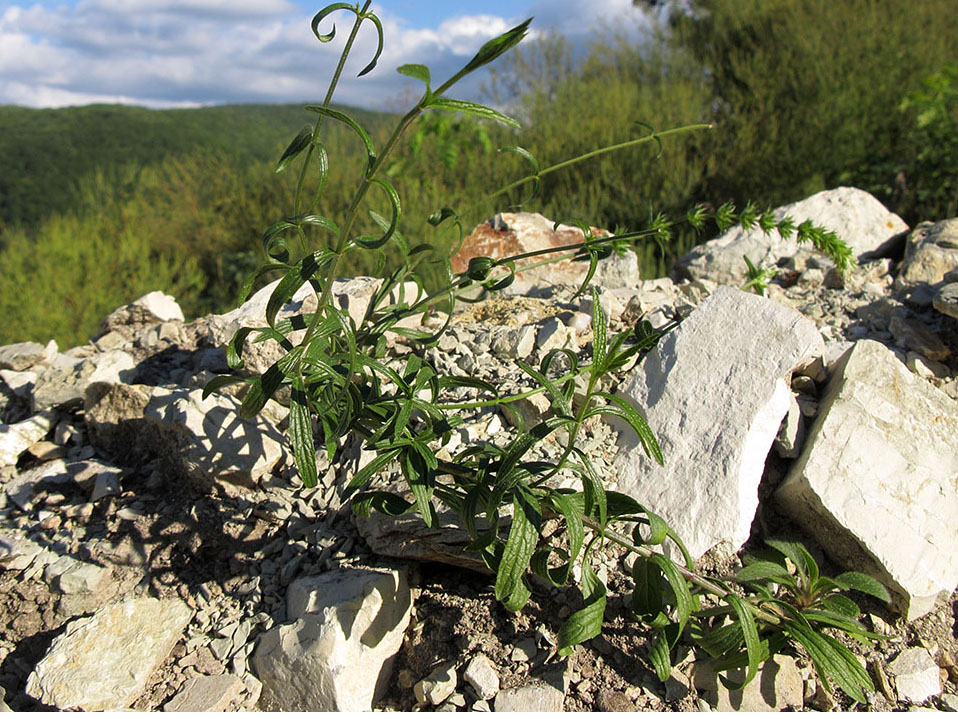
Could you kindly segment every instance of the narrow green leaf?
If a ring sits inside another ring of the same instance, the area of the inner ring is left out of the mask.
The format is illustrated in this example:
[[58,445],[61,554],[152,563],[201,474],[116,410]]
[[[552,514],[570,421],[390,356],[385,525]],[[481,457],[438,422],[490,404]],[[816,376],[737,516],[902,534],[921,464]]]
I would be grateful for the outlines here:
[[517,358],[516,364],[527,374],[534,379],[545,388],[547,393],[551,398],[559,413],[566,416],[572,416],[572,407],[566,396],[562,393],[552,380],[548,378],[545,374],[535,369],[522,360]]
[[729,655],[743,645],[744,639],[741,623],[733,622],[716,628],[697,640],[698,645],[708,653],[711,657],[716,658]]
[[636,433],[646,454],[657,462],[660,466],[664,466],[664,458],[660,447],[652,431],[644,417],[630,404],[624,399],[605,392],[596,392],[595,396],[603,398],[611,403],[604,406],[598,406],[591,409],[584,416],[588,417],[600,414],[610,414],[625,420]]
[[297,262],[277,284],[268,300],[266,310],[266,318],[269,325],[274,326],[278,312],[296,293],[305,283],[312,279],[317,272],[332,260],[333,254],[327,248],[306,256]]
[[300,153],[308,147],[312,139],[313,129],[313,125],[305,125],[285,150],[279,161],[275,170],[276,173],[282,172]]
[[756,675],[761,661],[762,649],[753,615],[743,599],[733,594],[728,594],[725,599],[735,612],[738,620],[737,624],[741,627],[747,654],[748,664],[745,678],[740,684],[724,677],[720,677],[723,683],[727,688],[735,690],[747,685]]
[[637,556],[634,561],[632,569],[632,576],[634,583],[632,595],[632,609],[641,621],[652,626],[663,626],[668,620],[664,613],[662,578],[661,569],[656,563],[645,557]]
[[289,435],[292,446],[297,468],[304,485],[308,488],[315,487],[318,481],[311,419],[308,399],[305,388],[300,380],[294,380],[292,387],[289,420]]
[[869,676],[853,654],[839,642],[833,638],[818,632],[798,612],[791,612],[792,618],[783,624],[783,630],[806,649],[824,686],[828,689],[828,680],[832,678],[848,696],[862,704],[867,701],[863,690],[873,691],[874,687]]
[[218,375],[209,381],[204,387],[202,397],[205,399],[211,394],[226,386],[239,383],[247,383],[252,380],[249,378],[238,377],[233,375]]
[[838,594],[834,594],[823,598],[819,604],[828,611],[836,613],[848,618],[857,619],[860,613],[860,607],[852,600],[844,596]]
[[491,108],[476,103],[442,97],[434,97],[425,105],[423,109],[433,109],[457,112],[495,121],[517,129],[521,126],[512,118]]
[[[387,180],[380,178],[375,178],[372,182],[383,190],[389,200],[392,210],[392,217],[383,235],[377,238],[362,236],[353,239],[357,245],[366,249],[378,249],[387,243],[396,232],[402,214],[401,209],[400,198],[394,187]],[[374,212],[369,213],[377,223],[384,218]]]
[[665,629],[658,629],[652,642],[649,653],[649,660],[652,665],[657,677],[660,681],[665,682],[671,676],[672,668],[670,654],[671,651]]
[[314,34],[320,42],[327,43],[333,40],[336,32],[334,24],[329,34],[321,34],[318,27],[322,20],[336,10],[345,9],[358,14],[357,7],[359,7],[343,2],[328,5],[315,14],[311,22],[311,26]]
[[524,38],[532,18],[530,18],[519,25],[485,43],[469,62],[437,91],[440,95],[448,88],[468,74],[481,67],[491,62],[516,45]]
[[558,636],[559,656],[567,656],[572,653],[574,646],[597,636],[601,633],[606,603],[606,588],[604,584],[595,573],[588,562],[584,561],[582,567],[582,589],[584,596],[584,607],[570,615],[565,624],[561,628]]
[[605,371],[605,367],[607,344],[607,337],[608,319],[601,305],[599,294],[597,288],[591,288],[592,304],[593,348],[592,347],[593,370],[594,375],[602,375]]
[[584,502],[583,513],[591,517],[596,515],[600,526],[605,527],[607,522],[608,510],[606,491],[598,474],[595,470],[587,454],[578,447],[573,447],[573,451],[582,462],[583,471],[579,473],[583,481],[583,494]]
[[780,552],[794,563],[799,573],[804,576],[808,576],[810,569],[808,565],[807,560],[810,556],[807,551],[800,543],[772,538],[766,538],[764,543]]
[[361,16],[365,19],[372,21],[377,31],[377,48],[373,58],[356,76],[361,77],[372,71],[376,66],[384,48],[384,36],[382,24],[378,17],[374,14],[370,12]]
[[677,634],[680,634],[688,621],[694,606],[687,580],[678,570],[674,562],[660,554],[655,554],[650,558],[659,568],[671,587],[675,598],[675,607],[678,624]]
[[322,116],[328,117],[344,124],[355,132],[365,146],[367,154],[367,173],[375,163],[377,156],[374,144],[368,134],[352,117],[341,111],[326,107],[314,105],[309,105],[304,108],[308,111],[314,112]]
[[384,468],[396,459],[402,450],[396,449],[379,454],[352,477],[347,486],[353,488],[362,486],[367,482],[379,471]]
[[509,535],[498,568],[494,592],[496,599],[502,601],[514,593],[522,583],[521,579],[527,568],[535,549],[541,519],[541,515],[536,500],[528,493],[517,491],[514,496],[513,505],[514,511]]
[[741,582],[772,580],[782,583],[788,583],[788,580],[792,580],[791,576],[785,568],[778,564],[773,562],[760,561],[751,564],[743,568],[736,573],[736,579]]
[[358,492],[353,499],[352,507],[354,514],[364,517],[370,516],[370,510],[373,509],[388,516],[398,516],[404,514],[414,505],[397,494],[383,491]]
[[426,65],[420,64],[404,64],[397,68],[397,72],[406,76],[422,81],[426,86],[428,94],[431,81],[431,74],[429,69]]
[[891,598],[886,588],[879,582],[872,577],[859,572],[850,571],[844,573],[832,578],[832,581],[845,589],[852,589],[869,595],[877,598],[885,602],[890,602]]
[[[669,527],[663,518],[647,509],[643,505],[642,512],[647,518],[637,525],[633,531],[633,537],[637,544],[652,545],[659,545],[663,543],[668,535]],[[648,525],[648,535],[645,536],[642,529],[644,525]]]
[[254,378],[238,412],[243,419],[254,419],[284,381],[286,375],[279,365],[282,360],[271,365],[261,377]]
[[580,510],[568,495],[557,492],[551,492],[548,499],[557,510],[561,513],[565,520],[569,545],[569,562],[574,562],[580,552],[584,539],[584,527]]

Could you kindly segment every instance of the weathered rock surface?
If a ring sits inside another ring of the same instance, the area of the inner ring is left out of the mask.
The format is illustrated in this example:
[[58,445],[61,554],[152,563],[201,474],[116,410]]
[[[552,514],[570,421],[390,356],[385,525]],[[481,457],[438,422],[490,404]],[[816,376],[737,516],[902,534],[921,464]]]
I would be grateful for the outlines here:
[[494,704],[495,712],[562,712],[566,693],[568,689],[568,682],[560,666],[552,669],[533,679],[517,687],[500,691],[495,697]]
[[33,444],[43,438],[53,428],[54,416],[50,413],[38,413],[20,422],[13,424],[0,424],[0,467],[4,467],[14,465],[21,454]]
[[86,711],[116,711],[128,708],[146,687],[151,674],[167,657],[191,618],[192,611],[183,601],[143,598],[105,607],[90,617],[74,620],[53,643],[44,658],[33,671],[27,684],[27,693],[44,703],[61,709],[76,708]]
[[22,342],[0,347],[0,369],[18,371],[28,370],[39,364],[50,364],[58,353],[57,343],[52,340],[46,345],[34,342]]
[[[580,229],[565,224],[554,229],[554,222],[537,213],[501,213],[487,223],[480,224],[464,241],[459,251],[452,259],[453,272],[466,271],[470,258],[483,256],[501,258],[522,253],[566,246],[582,242],[584,237]],[[534,294],[544,288],[555,285],[577,285],[585,278],[589,263],[575,263],[567,260],[522,271],[523,266],[532,264],[541,258],[536,257],[517,263],[518,270],[515,283],[505,290],[507,294]],[[608,288],[634,287],[640,279],[636,255],[629,250],[622,258],[614,255],[599,262],[595,277],[596,283]],[[596,237],[610,236],[608,231],[591,228]]]
[[164,706],[163,710],[167,712],[226,712],[239,702],[245,686],[241,677],[231,674],[221,674],[213,676],[199,676],[191,678],[179,693]]
[[86,389],[92,384],[100,382],[113,383],[125,381],[130,378],[136,363],[132,356],[122,350],[112,350],[77,362],[73,365],[65,364],[54,365],[41,373],[37,379],[32,393],[34,412],[50,408],[82,404]]
[[384,692],[389,677],[390,661],[400,648],[411,611],[411,597],[404,573],[396,571],[344,570],[298,580],[289,590],[287,614],[291,622],[275,627],[262,636],[252,661],[263,687],[261,701],[266,710],[319,711],[369,711],[375,698]]
[[958,496],[958,409],[954,401],[909,372],[889,351],[875,341],[858,342],[835,371],[819,409],[819,417],[809,431],[805,448],[777,493],[781,508],[810,529],[830,554],[850,568],[871,573],[893,590],[909,619],[929,612],[939,591],[953,592],[958,581]]
[[933,307],[943,314],[953,317],[958,318],[958,282],[952,282],[947,284],[942,285],[933,298]]
[[938,696],[942,691],[940,671],[934,659],[925,648],[907,648],[901,652],[899,656],[888,665],[888,673],[895,678],[895,685],[899,696],[915,704],[921,704],[931,697]]
[[95,441],[106,451],[123,458],[158,456],[173,470],[200,483],[216,482],[251,489],[286,456],[285,439],[268,417],[281,418],[286,412],[274,402],[269,403],[264,414],[251,421],[239,417],[240,400],[228,395],[211,395],[204,399],[200,390],[121,385],[108,386],[100,385],[87,399],[87,417]]
[[[761,712],[799,710],[803,709],[804,691],[803,677],[793,657],[778,654],[774,659],[766,663],[753,681],[740,690],[729,690],[720,680],[711,663],[706,661],[696,663],[692,676],[694,685],[719,712]],[[745,676],[745,671],[740,669],[728,673],[730,680],[741,682]]]
[[823,354],[823,342],[815,326],[801,315],[769,300],[722,286],[690,315],[680,327],[666,336],[618,390],[645,416],[661,447],[666,463],[661,467],[647,457],[632,430],[625,428],[619,434],[618,490],[636,497],[661,516],[679,533],[693,557],[698,557],[722,541],[735,550],[746,541],[758,503],[758,487],[768,452],[790,404],[787,378],[793,369]]
[[[852,248],[855,257],[860,260],[869,255],[881,254],[897,236],[909,229],[897,215],[890,212],[870,194],[856,188],[841,187],[819,193],[801,201],[783,206],[773,211],[775,217],[791,216],[798,224],[808,220],[833,231]],[[747,255],[756,266],[764,264],[775,265],[783,258],[790,257],[799,252],[800,246],[793,235],[787,240],[782,238],[774,231],[767,236],[759,227],[746,231],[738,224],[721,236],[695,248],[676,263],[675,270],[680,276],[692,279],[708,279],[718,283],[741,284],[745,281],[746,266],[742,257]]]
[[895,282],[895,289],[917,305],[931,305],[936,293],[943,284],[944,275],[958,268],[958,217],[936,223],[924,222],[917,226],[909,235],[906,243],[903,263]]

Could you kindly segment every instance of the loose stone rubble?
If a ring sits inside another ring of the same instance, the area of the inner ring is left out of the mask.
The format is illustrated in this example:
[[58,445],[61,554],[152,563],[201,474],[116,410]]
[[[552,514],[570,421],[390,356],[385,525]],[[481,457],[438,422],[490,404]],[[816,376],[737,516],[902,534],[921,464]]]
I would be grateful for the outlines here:
[[[202,398],[206,382],[228,371],[223,346],[240,326],[264,326],[269,286],[237,310],[186,322],[172,298],[155,292],[109,314],[91,344],[61,351],[55,342],[0,346],[0,705],[19,711],[44,709],[210,711],[346,709],[683,711],[852,708],[849,700],[821,685],[802,651],[782,656],[742,693],[727,692],[702,657],[680,641],[672,676],[662,684],[647,664],[647,636],[630,615],[628,561],[612,546],[595,552],[596,569],[608,585],[607,632],[559,658],[555,638],[564,619],[582,604],[577,589],[533,585],[533,597],[522,614],[511,614],[493,598],[492,581],[449,512],[431,529],[415,516],[354,518],[340,488],[374,456],[357,441],[317,456],[319,485],[307,490],[298,479],[285,436],[288,412],[282,392],[254,422],[239,418],[237,388]],[[876,683],[868,709],[955,708],[958,694],[958,552],[953,519],[958,507],[958,333],[956,219],[908,228],[866,193],[843,187],[776,210],[835,229],[853,247],[860,264],[844,278],[808,248],[735,229],[682,258],[672,278],[640,279],[633,255],[602,261],[597,298],[616,332],[645,319],[657,327],[682,318],[650,354],[617,372],[602,388],[629,398],[646,417],[663,450],[665,469],[647,460],[630,430],[597,419],[586,423],[576,440],[609,488],[631,493],[673,523],[705,570],[727,573],[766,536],[804,541],[826,572],[869,571],[894,591],[894,608],[865,598],[866,626],[891,638],[873,647],[853,646]],[[459,308],[442,339],[422,356],[444,373],[472,373],[512,395],[535,388],[516,360],[536,365],[551,348],[590,356],[592,299],[573,296],[582,266],[525,271],[509,293]],[[454,262],[462,270],[474,255],[566,245],[582,235],[536,215],[503,214],[479,227]],[[438,455],[447,460],[475,442],[505,443],[553,411],[543,394],[508,405],[470,410]],[[332,294],[359,322],[379,281],[357,278],[336,283]],[[781,269],[764,298],[740,292],[745,255]],[[244,374],[262,371],[283,354],[277,344],[246,342]],[[314,299],[303,290],[279,314],[309,312]],[[528,458],[554,457],[560,446],[551,435]],[[399,359],[413,350],[394,336],[388,350]],[[378,479],[387,487],[399,474],[387,466]],[[462,389],[457,399],[476,399],[476,391]]]

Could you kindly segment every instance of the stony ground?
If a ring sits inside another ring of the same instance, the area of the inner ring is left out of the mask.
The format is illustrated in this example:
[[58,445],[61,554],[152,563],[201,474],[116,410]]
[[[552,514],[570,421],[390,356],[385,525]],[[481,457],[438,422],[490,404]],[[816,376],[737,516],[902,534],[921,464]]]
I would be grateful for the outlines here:
[[[360,535],[348,506],[341,506],[336,467],[320,467],[321,485],[307,491],[287,465],[254,493],[227,492],[219,485],[200,487],[171,478],[161,462],[124,468],[116,491],[91,502],[89,488],[67,482],[41,491],[25,510],[7,501],[2,524],[29,533],[45,549],[108,568],[108,579],[93,587],[67,588],[51,564],[35,563],[20,571],[0,571],[0,683],[8,706],[16,711],[49,710],[24,693],[27,677],[67,622],[112,601],[134,596],[180,597],[196,611],[186,631],[133,709],[161,710],[192,677],[230,673],[244,680],[229,708],[255,710],[259,689],[248,662],[259,635],[285,619],[285,590],[293,579],[341,567],[406,566],[414,594],[414,617],[396,661],[390,690],[376,708],[387,710],[420,710],[412,687],[444,662],[455,662],[459,669],[478,652],[490,659],[505,691],[539,677],[553,683],[559,671],[566,711],[707,711],[714,697],[696,687],[689,673],[696,655],[680,645],[678,669],[664,685],[649,668],[645,633],[629,616],[630,581],[623,556],[611,551],[601,557],[609,591],[605,635],[587,642],[564,660],[556,655],[555,638],[562,620],[582,604],[577,590],[538,587],[525,611],[512,615],[494,600],[490,575],[444,564],[387,558],[373,550]],[[874,648],[856,648],[877,685],[866,706],[853,705],[839,692],[829,696],[800,650],[793,650],[800,676],[794,709],[903,710],[917,707],[958,710],[958,593],[921,619],[907,625],[879,603],[860,597],[866,626],[889,637]],[[526,338],[521,327],[556,316],[563,327],[578,328],[578,344],[584,348],[592,338],[579,303],[566,296],[504,299],[474,306],[461,316],[431,358],[447,370],[475,371],[512,392],[530,387],[509,362]],[[804,284],[786,276],[771,288],[772,296],[801,310],[838,341],[866,337],[898,342],[905,330],[887,320],[901,304],[887,296],[889,262],[863,267],[851,289]],[[56,432],[21,458],[16,470],[22,473],[51,459],[92,460],[82,409],[60,414]],[[914,703],[888,666],[907,648],[920,649],[937,663],[943,690],[937,697]],[[919,353],[926,338],[910,336],[900,359],[954,398],[958,396],[958,352],[944,362],[926,362]],[[764,501],[746,549],[759,546],[763,536],[784,536],[804,541],[827,573],[838,573],[811,539],[776,512],[773,503]],[[137,357],[159,384],[174,371],[190,376],[193,349]],[[612,429],[597,422],[582,435],[585,447],[611,484]],[[508,419],[485,410],[472,417],[464,440],[504,439],[511,430]],[[439,710],[487,710],[491,707],[463,681]],[[695,305],[710,288],[691,283],[672,293],[668,311],[683,312]],[[625,327],[655,302],[620,303],[610,296],[618,327]],[[788,463],[771,454],[759,495],[768,498],[783,476]],[[937,341],[958,348],[958,321],[936,319]],[[737,558],[706,555],[699,568],[719,574],[730,571]],[[805,394],[805,405],[813,414],[816,396]]]

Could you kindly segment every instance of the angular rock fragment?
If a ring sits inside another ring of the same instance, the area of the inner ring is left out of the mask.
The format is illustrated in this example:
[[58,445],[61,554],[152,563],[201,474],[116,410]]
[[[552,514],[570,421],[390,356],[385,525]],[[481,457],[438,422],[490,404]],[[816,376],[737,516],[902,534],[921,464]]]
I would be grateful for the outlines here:
[[45,345],[34,342],[22,342],[0,347],[0,369],[18,371],[25,371],[38,365],[51,363],[56,356],[58,351],[57,344],[53,339]]
[[934,659],[926,649],[917,647],[904,649],[888,666],[888,673],[894,677],[897,691],[899,697],[914,704],[920,704],[928,699],[941,693],[942,689],[940,670]]
[[[793,658],[786,655],[777,655],[763,665],[758,675],[742,689],[730,690],[721,681],[710,661],[700,661],[695,664],[692,676],[694,685],[719,712],[757,712],[784,711],[788,709],[799,710],[803,709],[804,686],[802,674]],[[730,680],[741,682],[745,677],[745,671],[740,669],[728,673]]]
[[888,349],[875,341],[859,341],[836,368],[820,406],[819,415],[809,431],[803,451],[776,494],[782,509],[808,528],[830,555],[849,568],[870,573],[890,589],[909,621],[931,610],[939,591],[953,592],[958,581],[958,444],[955,440],[958,426],[958,409],[951,399],[907,370]]
[[905,255],[895,283],[895,290],[903,295],[914,304],[925,306],[932,304],[935,294],[942,285],[946,274],[958,267],[958,217],[936,223],[922,222],[909,234],[905,248]]
[[20,455],[32,445],[43,438],[53,427],[55,416],[50,412],[36,414],[29,418],[14,424],[0,424],[0,467],[15,465]]
[[146,688],[151,674],[167,657],[192,616],[192,610],[183,601],[143,598],[130,600],[100,609],[93,616],[74,620],[67,625],[65,631],[55,639],[47,653],[31,674],[26,685],[26,693],[41,702],[61,709],[76,708],[86,711],[118,711],[128,708]]
[[211,395],[204,399],[201,390],[154,388],[142,386],[97,385],[87,396],[86,417],[95,444],[119,459],[157,456],[173,471],[207,486],[214,480],[228,487],[252,488],[286,456],[284,438],[269,417],[279,418],[286,412],[271,401],[254,421],[239,418],[240,401],[229,395]]
[[620,386],[619,393],[644,415],[663,452],[664,468],[646,456],[632,429],[620,424],[619,449],[615,462],[619,491],[627,493],[666,519],[682,538],[694,558],[723,542],[734,550],[746,541],[758,502],[758,487],[768,453],[789,406],[791,394],[786,379],[793,369],[823,355],[823,341],[814,324],[796,312],[764,298],[722,286],[699,306],[677,329],[669,333]]
[[166,712],[224,712],[229,710],[232,704],[238,703],[245,688],[242,678],[234,674],[221,674],[213,676],[201,676],[190,678],[183,687],[162,709]]
[[[798,223],[809,220],[834,232],[852,248],[856,260],[870,254],[879,254],[887,249],[895,238],[908,230],[908,226],[896,215],[890,212],[870,194],[857,188],[841,187],[818,193],[801,201],[783,206],[772,211],[776,219],[788,215]],[[758,226],[746,231],[739,224],[721,236],[695,248],[676,262],[674,269],[678,275],[691,279],[708,279],[716,282],[739,285],[745,281],[747,267],[742,256],[747,256],[756,265],[776,265],[780,259],[795,255],[800,247],[793,234],[787,241],[774,231],[767,235]]]
[[399,649],[411,615],[412,599],[404,573],[384,570],[370,571],[349,569],[299,579],[289,589],[287,615],[293,621],[275,627],[262,635],[252,660],[252,666],[262,683],[261,706],[268,711],[370,711],[373,701],[384,693],[390,676],[392,659]]
[[499,691],[494,700],[495,712],[562,712],[565,696],[568,690],[568,681],[561,665],[550,668],[536,677],[517,687]]
[[33,389],[32,403],[34,411],[82,404],[85,392],[90,385],[98,382],[117,383],[128,381],[132,376],[135,362],[132,356],[120,350],[112,350],[78,361],[75,365],[61,364],[52,366],[39,375]]
[[936,293],[932,303],[935,309],[948,316],[958,318],[958,282],[952,282],[942,286]]
[[[567,225],[554,226],[554,222],[537,213],[500,213],[493,219],[478,226],[466,237],[457,253],[452,259],[453,272],[465,272],[471,258],[484,256],[499,259],[522,253],[566,246],[583,242],[584,236],[580,229]],[[540,289],[556,285],[579,285],[585,277],[589,263],[573,262],[568,259],[526,270],[522,267],[536,263],[540,256],[517,262],[518,270],[514,284],[505,289],[505,293],[533,295]],[[614,255],[599,261],[593,283],[608,288],[634,287],[640,279],[636,254],[628,250],[623,256]],[[610,236],[608,231],[591,228],[596,237]]]

